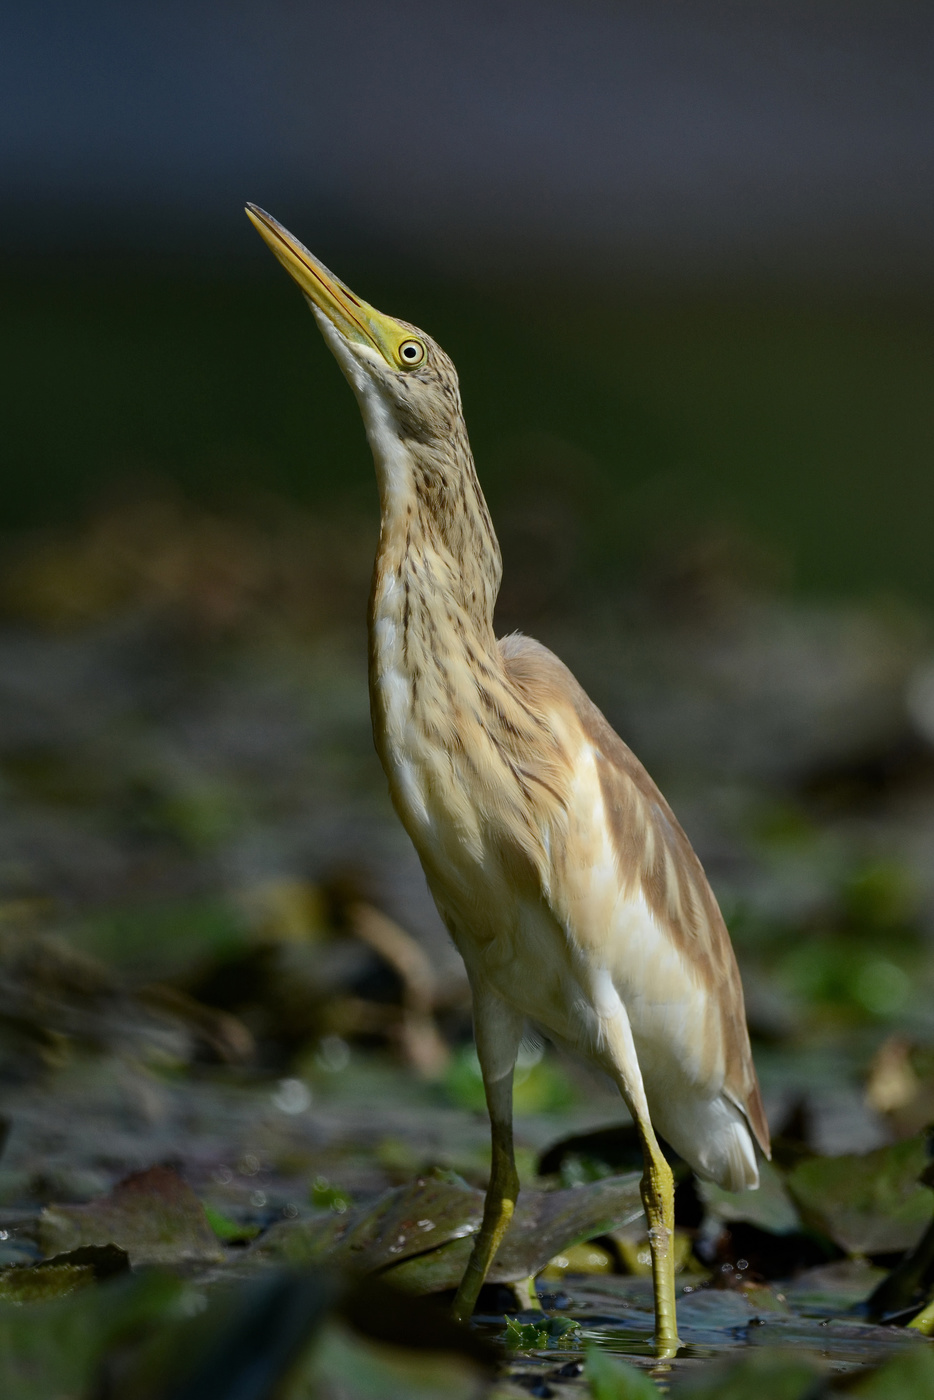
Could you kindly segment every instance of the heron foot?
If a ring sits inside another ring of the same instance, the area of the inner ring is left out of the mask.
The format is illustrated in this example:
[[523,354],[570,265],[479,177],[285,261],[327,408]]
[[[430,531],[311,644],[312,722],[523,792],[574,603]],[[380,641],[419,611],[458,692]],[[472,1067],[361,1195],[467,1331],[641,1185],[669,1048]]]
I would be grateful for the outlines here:
[[491,1181],[487,1194],[482,1225],[476,1237],[471,1255],[452,1307],[453,1315],[456,1321],[467,1322],[474,1310],[479,1292],[485,1280],[491,1264],[513,1216],[516,1198],[510,1198],[494,1190],[495,1181]]
[[519,1191],[519,1179],[515,1165],[510,1121],[498,1116],[492,1119],[492,1149],[491,1176],[485,1200],[482,1224],[453,1304],[453,1314],[456,1320],[466,1322],[472,1314],[481,1288],[501,1242],[512,1220]]

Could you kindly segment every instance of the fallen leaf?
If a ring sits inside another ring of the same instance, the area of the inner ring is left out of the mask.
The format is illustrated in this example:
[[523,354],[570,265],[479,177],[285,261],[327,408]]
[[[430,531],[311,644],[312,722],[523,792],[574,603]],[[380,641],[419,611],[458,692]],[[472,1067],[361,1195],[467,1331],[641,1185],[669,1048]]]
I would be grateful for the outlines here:
[[39,1242],[46,1256],[90,1245],[114,1244],[125,1251],[133,1264],[176,1264],[190,1262],[219,1262],[225,1257],[197,1196],[177,1174],[169,1168],[158,1166],[128,1176],[107,1196],[83,1205],[52,1205],[43,1210],[39,1222]]

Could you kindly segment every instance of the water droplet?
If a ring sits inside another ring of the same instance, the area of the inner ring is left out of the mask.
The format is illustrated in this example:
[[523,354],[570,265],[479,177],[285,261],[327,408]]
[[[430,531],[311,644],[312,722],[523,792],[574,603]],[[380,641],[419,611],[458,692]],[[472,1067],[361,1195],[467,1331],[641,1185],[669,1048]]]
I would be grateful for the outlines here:
[[293,1078],[285,1078],[280,1081],[277,1089],[272,1098],[273,1104],[282,1112],[289,1115],[297,1115],[303,1113],[310,1107],[312,1100],[312,1095],[306,1084],[301,1079]]
[[328,1035],[321,1038],[315,1057],[316,1061],[320,1068],[328,1072],[337,1073],[346,1069],[350,1062],[351,1054],[350,1047],[342,1037],[334,1035]]

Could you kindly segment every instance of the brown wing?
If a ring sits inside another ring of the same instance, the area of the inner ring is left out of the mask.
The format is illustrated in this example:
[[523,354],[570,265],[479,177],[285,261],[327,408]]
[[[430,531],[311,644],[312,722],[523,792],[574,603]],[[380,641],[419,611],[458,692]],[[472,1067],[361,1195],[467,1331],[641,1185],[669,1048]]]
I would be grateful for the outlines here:
[[719,1011],[725,1066],[724,1091],[745,1115],[763,1152],[769,1156],[769,1133],[749,1044],[741,982],[729,934],[700,862],[665,798],[634,754],[620,738],[561,661],[539,643],[516,634],[500,641],[500,648],[507,674],[529,708],[538,712],[570,707],[596,754],[601,790],[621,873],[627,871],[634,887],[639,886],[657,923],[691,965]]

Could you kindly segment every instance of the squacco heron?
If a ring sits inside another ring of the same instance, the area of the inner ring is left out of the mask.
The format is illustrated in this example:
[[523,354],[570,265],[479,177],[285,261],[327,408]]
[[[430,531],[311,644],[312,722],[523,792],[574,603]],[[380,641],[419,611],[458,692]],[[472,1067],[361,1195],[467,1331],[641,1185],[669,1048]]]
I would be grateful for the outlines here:
[[483,1219],[453,1309],[467,1319],[514,1211],[519,1188],[512,1137],[512,1081],[517,1052],[527,1019],[589,1058],[615,1081],[638,1130],[644,1158],[642,1193],[652,1255],[656,1353],[671,1357],[678,1347],[673,1254],[674,1202],[672,1172],[657,1142],[656,1129],[701,1175],[732,1191],[758,1185],[757,1148],[768,1156],[768,1131],[749,1045],[740,978],[726,927],[699,861],[660,790],[560,660],[539,643],[518,634],[497,640],[492,619],[501,577],[501,554],[470,451],[454,364],[428,334],[379,312],[356,296],[272,217],[250,204],[248,217],[301,290],[358,401],[375,461],[381,506],[381,524],[369,606],[369,680],[374,737],[396,810],[417,851],[437,907],[464,960],[472,991],[476,1042],[491,1123],[492,1163]]

